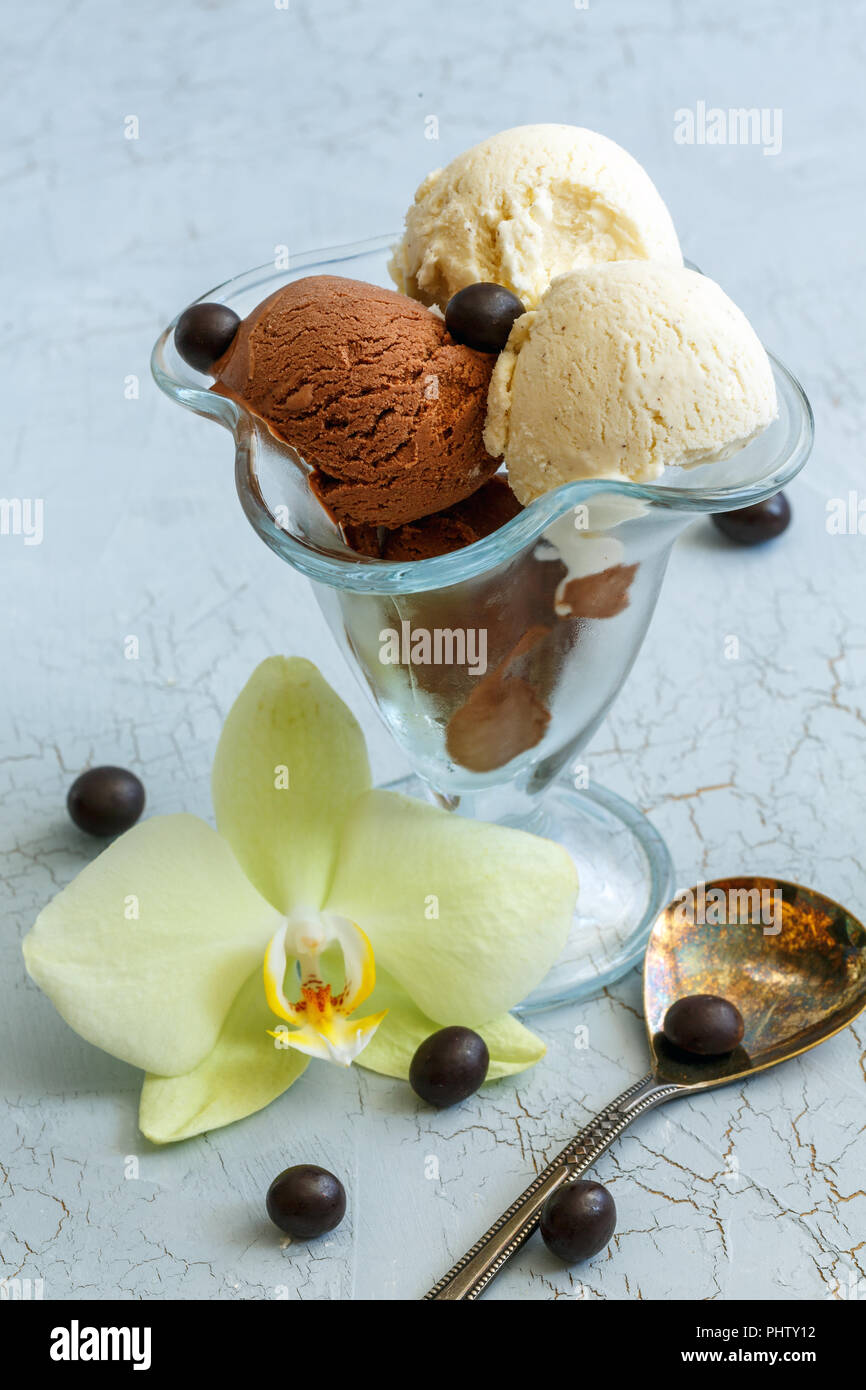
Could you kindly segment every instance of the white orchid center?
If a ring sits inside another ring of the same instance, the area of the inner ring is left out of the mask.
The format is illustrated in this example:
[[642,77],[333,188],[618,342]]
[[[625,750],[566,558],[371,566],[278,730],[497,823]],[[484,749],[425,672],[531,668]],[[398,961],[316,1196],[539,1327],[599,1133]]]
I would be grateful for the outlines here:
[[[334,913],[300,909],[286,919],[270,941],[264,958],[264,982],[269,1008],[294,1028],[271,1032],[275,1038],[308,1055],[348,1066],[359,1055],[388,1011],[352,1022],[348,1017],[369,995],[375,986],[375,964],[371,942],[359,926],[347,918]],[[321,956],[334,944],[341,949],[344,968],[344,985],[336,995],[322,977]],[[285,993],[288,960],[298,960],[300,998],[291,1003]]]

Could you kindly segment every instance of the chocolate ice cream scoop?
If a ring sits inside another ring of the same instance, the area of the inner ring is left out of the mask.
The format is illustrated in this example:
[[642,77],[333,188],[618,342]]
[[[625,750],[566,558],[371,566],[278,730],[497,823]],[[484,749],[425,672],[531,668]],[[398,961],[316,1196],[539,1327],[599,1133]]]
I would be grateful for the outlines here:
[[473,494],[497,469],[497,461],[486,452],[482,438],[492,357],[453,342],[440,318],[408,297],[376,286],[335,276],[312,276],[293,282],[266,299],[242,323],[229,350],[213,366],[217,390],[240,399],[314,467],[313,488],[334,519],[342,523],[396,527],[450,507]]
[[470,497],[448,509],[389,530],[370,525],[354,526],[347,524],[344,528],[347,543],[361,554],[371,557],[396,562],[424,560],[459,550],[497,531],[522,510],[503,476],[494,476]]

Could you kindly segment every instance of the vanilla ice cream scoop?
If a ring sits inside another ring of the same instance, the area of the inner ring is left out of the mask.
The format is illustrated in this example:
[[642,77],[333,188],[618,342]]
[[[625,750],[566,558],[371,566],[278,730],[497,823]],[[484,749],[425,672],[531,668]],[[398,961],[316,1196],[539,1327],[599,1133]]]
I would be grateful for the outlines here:
[[668,466],[687,466],[726,458],[769,425],[778,412],[770,360],[747,319],[715,282],[689,269],[632,261],[576,270],[555,280],[536,309],[517,319],[491,378],[484,438],[488,453],[505,458],[511,487],[522,505],[566,482],[597,477],[652,481]]
[[616,260],[649,259],[681,267],[682,257],[671,217],[657,190],[641,166],[615,142],[589,130],[568,125],[542,124],[515,128],[493,136],[454,159],[447,167],[431,173],[419,188],[407,214],[405,232],[391,262],[391,275],[402,292],[442,310],[457,291],[478,281],[496,282],[516,293],[528,309],[534,307],[554,277],[580,266]]

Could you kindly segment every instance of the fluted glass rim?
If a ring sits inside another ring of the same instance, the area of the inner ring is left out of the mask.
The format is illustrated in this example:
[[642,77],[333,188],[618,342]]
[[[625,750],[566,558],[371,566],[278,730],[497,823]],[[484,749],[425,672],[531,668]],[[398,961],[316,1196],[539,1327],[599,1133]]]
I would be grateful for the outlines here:
[[[295,453],[280,443],[263,422],[238,402],[216,394],[194,379],[200,375],[188,368],[188,380],[181,379],[166,356],[181,309],[158,338],[151,355],[151,370],[158,387],[176,403],[215,420],[230,430],[236,443],[235,477],[238,494],[247,518],[261,538],[276,554],[311,579],[337,589],[384,594],[415,593],[459,584],[511,560],[539,539],[553,522],[597,496],[618,495],[651,508],[682,515],[720,513],[756,504],[784,488],[806,463],[814,440],[814,421],[810,403],[799,381],[769,349],[778,394],[787,402],[790,423],[787,436],[763,474],[747,484],[729,487],[684,488],[668,484],[646,484],[611,478],[595,478],[564,484],[534,501],[496,532],[458,551],[423,560],[396,562],[327,550],[282,530],[270,511],[258,483],[255,458],[263,438],[271,449],[286,449],[287,462]],[[274,290],[303,270],[332,273],[336,265],[390,249],[396,239],[395,233],[360,242],[316,250],[292,257],[290,271],[277,271],[273,262],[246,271],[205,292],[192,302],[225,301],[260,288]],[[740,452],[745,456],[754,443]]]

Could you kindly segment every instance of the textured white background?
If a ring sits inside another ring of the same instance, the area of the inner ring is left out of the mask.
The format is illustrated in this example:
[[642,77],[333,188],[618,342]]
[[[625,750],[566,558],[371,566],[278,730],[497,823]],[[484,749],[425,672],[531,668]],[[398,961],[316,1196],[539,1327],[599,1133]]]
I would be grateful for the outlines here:
[[[147,376],[151,341],[182,304],[233,273],[270,259],[279,242],[301,251],[394,229],[420,177],[480,137],[510,125],[547,119],[589,125],[619,140],[645,164],[670,206],[688,254],[719,279],[803,381],[817,411],[818,441],[810,469],[792,488],[795,524],[771,549],[737,553],[701,524],[679,542],[650,636],[620,702],[591,747],[591,774],[643,805],[670,842],[681,883],[736,869],[790,874],[866,912],[863,857],[866,633],[863,537],[827,535],[825,501],[860,485],[864,441],[862,168],[864,5],[701,0],[592,0],[585,11],[564,0],[472,6],[461,0],[312,0],[126,4],[29,0],[4,41],[0,110],[4,238],[0,277],[3,496],[45,498],[45,543],[0,536],[2,955],[0,1162],[0,1274],[45,1279],[45,1296],[263,1298],[417,1298],[587,1116],[646,1070],[637,973],[599,1000],[539,1020],[550,1054],[535,1071],[439,1116],[421,1107],[405,1085],[316,1065],[271,1109],[225,1131],[158,1152],[136,1134],[137,1073],[78,1040],[24,975],[18,943],[40,905],[95,853],[64,816],[65,789],[88,760],[129,764],[145,779],[151,813],[187,809],[208,815],[208,766],[223,714],[254,665],[274,650],[311,656],[362,717],[379,777],[404,770],[319,620],[304,582],[267,551],[243,521],[232,489],[230,437],[162,399]],[[569,1274],[534,1240],[491,1290],[491,1298],[824,1298],[866,1274],[865,1112],[866,1025],[857,1026],[805,1058],[748,1083],[647,1117],[598,1164],[618,1203],[619,1231],[607,1252]],[[282,1252],[263,1214],[263,1191],[280,1167],[319,1160],[346,1180],[349,1218],[327,1241]],[[783,152],[674,144],[674,111],[696,104],[783,108]],[[123,659],[125,635],[140,637],[140,660]],[[740,661],[723,659],[726,635],[740,637]],[[589,1026],[590,1050],[573,1049],[575,1025]],[[124,1179],[124,1156],[139,1155],[140,1178]],[[124,117],[139,117],[140,139],[124,139]],[[429,114],[439,117],[439,143],[424,139]],[[124,399],[129,374],[141,379],[140,399]],[[438,1159],[439,1180],[425,1178],[427,1156]]]

